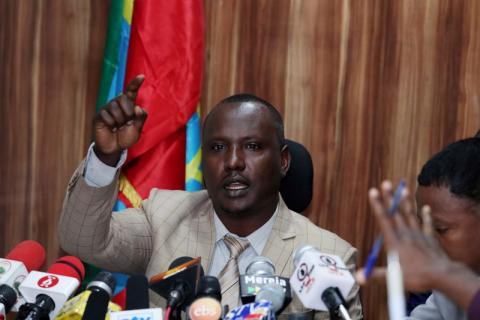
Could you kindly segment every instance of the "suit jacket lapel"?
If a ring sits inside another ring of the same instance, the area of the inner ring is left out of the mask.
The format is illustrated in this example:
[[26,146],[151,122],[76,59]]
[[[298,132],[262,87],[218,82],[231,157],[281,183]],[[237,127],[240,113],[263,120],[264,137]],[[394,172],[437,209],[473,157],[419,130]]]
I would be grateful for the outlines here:
[[198,214],[193,218],[194,220],[190,228],[187,238],[187,256],[194,257],[201,257],[201,263],[206,274],[208,272],[213,256],[213,251],[215,243],[215,229],[213,219],[213,207],[211,201],[206,201],[198,210]]
[[294,238],[296,234],[293,225],[291,213],[281,197],[280,198],[277,216],[273,226],[272,231],[267,241],[267,243],[262,253],[262,255],[270,259],[274,263],[276,270],[276,274],[278,275],[282,274],[287,265],[287,263],[291,257],[294,247],[294,241],[289,241]]

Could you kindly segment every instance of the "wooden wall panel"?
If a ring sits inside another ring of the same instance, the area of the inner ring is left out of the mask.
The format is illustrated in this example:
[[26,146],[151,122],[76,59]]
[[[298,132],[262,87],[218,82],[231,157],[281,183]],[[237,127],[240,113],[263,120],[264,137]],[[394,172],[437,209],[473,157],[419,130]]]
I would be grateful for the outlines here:
[[108,2],[64,0],[46,1],[8,0],[0,2],[0,51],[2,66],[0,81],[1,116],[0,121],[0,144],[2,148],[0,155],[0,211],[2,215],[0,227],[0,257],[23,239],[36,239],[46,247],[48,255],[47,265],[59,255],[56,229],[62,201],[68,180],[73,170],[84,155],[89,139],[102,61]]
[[[272,102],[284,115],[287,136],[306,145],[311,152],[315,167],[314,197],[307,214],[312,221],[339,234],[359,249],[359,262],[363,263],[378,230],[368,208],[366,193],[369,187],[376,185],[386,176],[397,181],[404,176],[412,186],[419,168],[427,158],[447,143],[474,134],[480,127],[480,1],[471,0],[204,0],[206,20],[206,46],[202,109],[204,115],[221,99],[233,93],[252,92]],[[55,230],[67,180],[88,146],[101,65],[108,8],[108,1],[42,0],[6,0],[0,2],[0,82],[1,115],[0,122],[0,214],[0,257],[22,239],[31,238],[38,240],[47,247],[50,263],[59,253]],[[387,319],[383,285],[375,285],[362,290],[366,319]]]
[[[287,136],[306,145],[311,152],[315,166],[314,197],[307,214],[312,221],[340,235],[359,249],[359,262],[363,264],[378,229],[368,207],[366,191],[386,177],[397,180],[404,177],[413,187],[420,167],[431,155],[449,142],[472,135],[480,128],[479,75],[479,25],[480,9],[477,1],[450,1],[446,0],[398,1],[365,0],[361,1],[297,0],[273,1],[265,0],[249,1],[205,0],[207,41],[206,68],[202,105],[205,113],[221,98],[234,93],[247,91],[271,101],[284,115]],[[366,319],[387,319],[383,285],[375,285],[362,290]]]

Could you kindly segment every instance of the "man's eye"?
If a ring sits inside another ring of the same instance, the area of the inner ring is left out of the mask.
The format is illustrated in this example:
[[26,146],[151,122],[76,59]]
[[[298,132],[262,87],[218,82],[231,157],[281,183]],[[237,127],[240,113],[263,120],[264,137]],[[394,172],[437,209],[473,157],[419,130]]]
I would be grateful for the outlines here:
[[211,146],[211,150],[216,151],[220,151],[224,149],[226,147],[222,144],[214,144]]
[[260,149],[260,145],[256,143],[248,143],[246,146],[247,149],[250,150],[256,150]]
[[449,228],[447,227],[435,227],[435,232],[436,230],[437,234],[442,235],[446,234],[448,232]]

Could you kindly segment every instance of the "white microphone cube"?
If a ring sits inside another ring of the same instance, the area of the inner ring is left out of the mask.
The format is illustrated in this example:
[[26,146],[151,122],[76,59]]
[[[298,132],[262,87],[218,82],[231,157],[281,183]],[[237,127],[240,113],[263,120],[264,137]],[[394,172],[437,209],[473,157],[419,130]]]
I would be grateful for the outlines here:
[[143,309],[124,311],[114,312],[110,312],[110,320],[138,320],[142,319],[149,320],[163,320],[163,312],[161,308],[151,308],[149,309]]
[[26,301],[33,304],[39,294],[45,294],[53,300],[55,304],[55,308],[49,315],[52,320],[55,317],[61,309],[64,304],[76,290],[81,283],[75,278],[59,275],[36,271],[32,271],[20,285],[19,289]]
[[325,254],[315,250],[311,250],[304,253],[295,270],[290,279],[290,285],[304,306],[307,308],[324,311],[328,311],[328,309],[322,300],[321,296],[326,289],[330,287],[337,287],[345,298],[345,300],[348,295],[355,282],[351,273],[347,268],[341,258],[335,255]]
[[24,281],[28,274],[28,272],[25,266],[22,262],[0,258],[0,284],[4,284],[9,286],[15,290],[17,294],[17,300],[15,304],[12,309],[13,312],[17,311],[20,306],[26,302],[18,289],[20,284]]

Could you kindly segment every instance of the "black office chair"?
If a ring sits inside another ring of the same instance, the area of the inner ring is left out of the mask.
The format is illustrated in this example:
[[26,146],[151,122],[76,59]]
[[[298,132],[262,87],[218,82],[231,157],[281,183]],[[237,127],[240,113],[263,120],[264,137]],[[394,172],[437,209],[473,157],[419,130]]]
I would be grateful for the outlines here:
[[289,209],[299,213],[302,213],[309,205],[312,199],[313,189],[313,163],[309,151],[301,144],[286,138],[286,143],[289,148],[291,156],[291,161],[289,170],[286,175],[282,180],[280,190],[281,195]]

